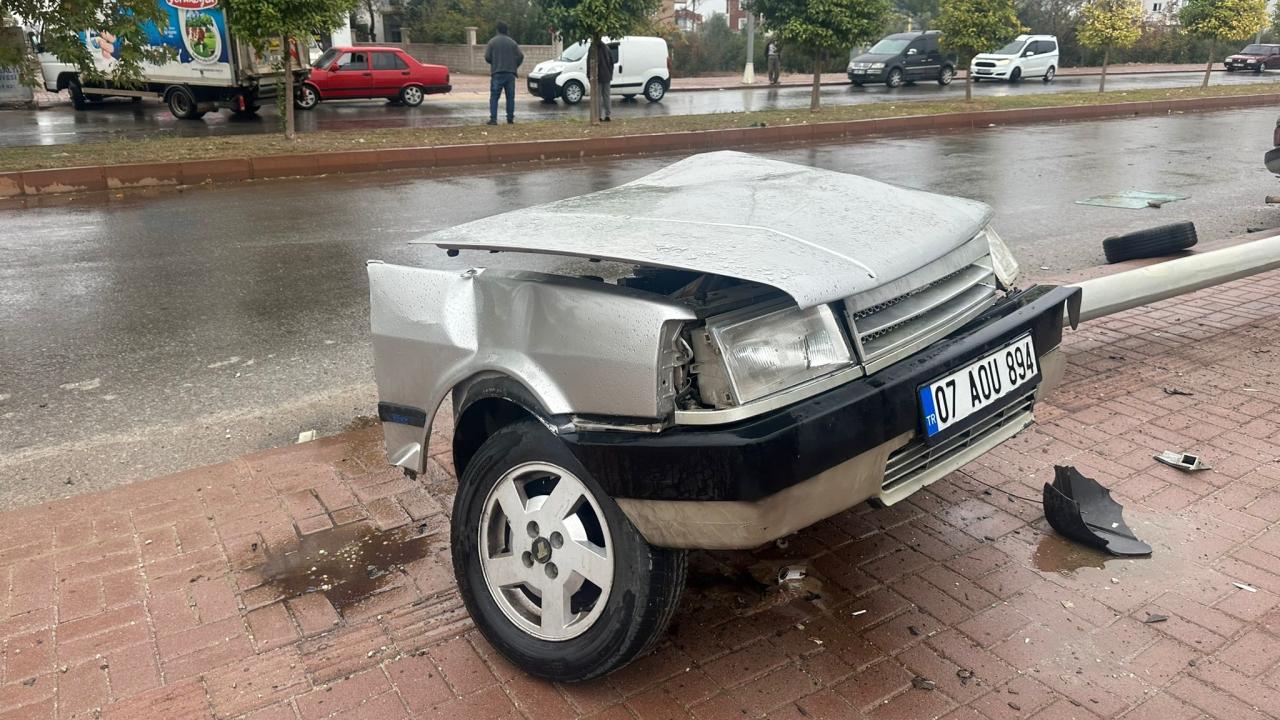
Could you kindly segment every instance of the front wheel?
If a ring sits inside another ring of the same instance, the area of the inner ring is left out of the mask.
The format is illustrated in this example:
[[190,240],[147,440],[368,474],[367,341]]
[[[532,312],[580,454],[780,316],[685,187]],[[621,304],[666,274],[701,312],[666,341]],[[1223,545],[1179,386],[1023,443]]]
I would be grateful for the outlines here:
[[644,95],[649,102],[658,102],[665,96],[666,90],[666,84],[659,78],[652,78],[645,84]]
[[469,613],[488,641],[503,655],[526,672],[557,681],[581,681],[605,675],[647,652],[663,634],[676,608],[687,571],[684,551],[651,547],[612,500],[560,440],[535,421],[523,421],[502,428],[484,442],[464,471],[455,497],[451,526],[452,556],[458,586]]
[[423,102],[425,95],[424,91],[420,86],[410,85],[401,90],[399,98],[404,105],[411,107],[417,107]]
[[67,83],[67,88],[74,110],[85,110],[88,106],[88,100],[82,89],[79,79],[73,78]]
[[1050,66],[1043,77],[1043,82],[1047,83],[1051,82],[1054,78],[1056,74],[1056,69],[1054,66]]
[[891,88],[895,88],[900,87],[903,83],[904,78],[902,70],[898,68],[891,69],[886,78],[886,85]]
[[320,99],[318,93],[314,87],[308,84],[302,84],[295,92],[294,102],[296,107],[303,110],[311,110],[317,105]]
[[1020,68],[1015,68],[1012,72],[1009,77],[1009,81],[1012,83],[1016,83],[1020,81],[1022,73]]
[[585,95],[585,88],[579,81],[571,80],[564,84],[562,91],[563,97],[566,103],[570,105],[575,105],[579,103]]
[[941,71],[938,80],[938,84],[941,86],[947,86],[953,81],[955,74],[954,68],[950,66],[944,66]]

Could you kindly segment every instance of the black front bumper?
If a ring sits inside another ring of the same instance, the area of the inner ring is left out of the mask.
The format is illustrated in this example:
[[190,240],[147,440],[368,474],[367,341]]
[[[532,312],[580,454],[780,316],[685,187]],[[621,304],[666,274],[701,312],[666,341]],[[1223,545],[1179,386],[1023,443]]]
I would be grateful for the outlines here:
[[878,372],[790,406],[727,426],[678,426],[654,435],[595,431],[562,434],[563,439],[596,480],[612,497],[652,500],[719,501],[755,501],[799,483],[921,425],[916,387],[958,368],[1030,331],[1041,355],[1060,345],[1065,307],[1078,311],[1079,288],[1035,286],[1001,302],[949,337],[908,358]]
[[535,78],[531,77],[527,77],[527,87],[530,94],[543,98],[545,100],[554,100],[560,96],[561,90],[556,81],[560,73],[552,73]]

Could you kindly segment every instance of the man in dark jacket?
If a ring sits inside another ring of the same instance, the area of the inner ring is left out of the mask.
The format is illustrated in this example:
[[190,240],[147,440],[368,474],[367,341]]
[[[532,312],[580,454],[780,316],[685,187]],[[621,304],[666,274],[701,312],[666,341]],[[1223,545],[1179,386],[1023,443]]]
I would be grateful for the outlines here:
[[523,54],[516,42],[508,36],[508,25],[500,20],[496,25],[497,34],[486,43],[485,60],[491,67],[491,81],[489,109],[490,113],[489,125],[496,125],[499,94],[506,92],[506,111],[508,124],[514,123],[514,99],[516,72],[523,61]]
[[611,89],[614,67],[616,61],[609,45],[601,39],[596,48],[597,74],[595,92],[595,100],[598,104],[599,110],[599,116],[602,122],[610,122],[610,105]]

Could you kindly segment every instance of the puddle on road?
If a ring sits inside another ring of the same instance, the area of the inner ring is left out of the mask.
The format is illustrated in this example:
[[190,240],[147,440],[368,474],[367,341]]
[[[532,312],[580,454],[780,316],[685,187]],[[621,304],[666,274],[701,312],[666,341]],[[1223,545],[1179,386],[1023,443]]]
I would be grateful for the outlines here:
[[1055,572],[1063,574],[1071,574],[1083,568],[1103,569],[1107,561],[1119,559],[1098,550],[1081,545],[1052,533],[1047,533],[1042,536],[1032,553],[1031,560],[1033,567],[1043,572]]
[[384,531],[366,523],[354,523],[311,534],[302,538],[297,547],[282,554],[270,556],[262,569],[266,582],[275,586],[291,598],[314,592],[322,592],[336,609],[341,609],[366,598],[385,586],[404,565],[427,556],[430,551],[430,536],[415,526]]

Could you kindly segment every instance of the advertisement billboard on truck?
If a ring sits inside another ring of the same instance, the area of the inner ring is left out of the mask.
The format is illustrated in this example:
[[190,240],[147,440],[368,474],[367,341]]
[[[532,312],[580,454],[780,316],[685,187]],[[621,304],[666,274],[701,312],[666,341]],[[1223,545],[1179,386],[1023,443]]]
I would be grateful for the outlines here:
[[[282,77],[278,65],[279,47],[261,58],[248,43],[238,41],[221,0],[156,0],[168,21],[162,24],[146,21],[142,26],[148,45],[169,50],[168,59],[160,63],[142,63],[142,82],[129,86],[117,86],[108,81],[91,82],[74,67],[45,52],[39,53],[45,88],[51,91],[68,90],[77,109],[86,109],[88,104],[109,96],[152,97],[164,100],[173,114],[181,118],[197,118],[215,108],[227,108],[242,114],[251,114],[257,110],[261,101],[275,96],[277,81]],[[79,33],[93,60],[95,68],[109,77],[115,66],[123,40],[107,32],[89,29]]]

